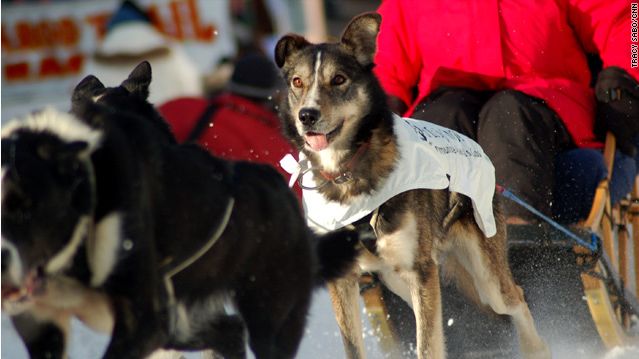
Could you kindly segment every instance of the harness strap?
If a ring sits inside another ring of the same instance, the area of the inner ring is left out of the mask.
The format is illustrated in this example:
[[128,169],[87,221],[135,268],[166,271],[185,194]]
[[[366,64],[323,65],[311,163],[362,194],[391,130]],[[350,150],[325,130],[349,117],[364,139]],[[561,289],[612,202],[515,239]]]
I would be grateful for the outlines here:
[[227,204],[223,217],[215,231],[210,240],[195,253],[184,261],[172,269],[167,272],[165,276],[169,278],[169,279],[191,265],[206,253],[217,241],[221,236],[225,230],[229,222],[234,206],[234,199],[230,198]]
[[218,104],[214,102],[210,102],[202,113],[201,113],[191,131],[184,142],[186,143],[193,142],[197,142],[200,137],[203,133],[206,128],[211,124],[213,120],[213,116],[219,108]]
[[219,239],[226,229],[228,225],[234,206],[234,198],[231,197],[228,202],[223,216],[219,224],[211,237],[207,243],[191,256],[175,267],[167,271],[167,272],[164,276],[164,280],[167,292],[170,321],[170,327],[169,329],[171,333],[175,332],[177,325],[177,317],[178,319],[176,304],[175,291],[172,281],[172,277],[179,273],[191,265],[211,249],[211,248]]
[[87,231],[85,241],[85,247],[87,263],[91,273],[91,284],[96,280],[94,278],[95,268],[92,267],[95,265],[96,248],[97,244],[96,242],[97,238],[95,231],[96,231],[96,225],[95,221],[97,202],[97,181],[93,164],[89,155],[85,160],[85,165],[91,193],[91,199],[90,197],[91,204],[87,226]]

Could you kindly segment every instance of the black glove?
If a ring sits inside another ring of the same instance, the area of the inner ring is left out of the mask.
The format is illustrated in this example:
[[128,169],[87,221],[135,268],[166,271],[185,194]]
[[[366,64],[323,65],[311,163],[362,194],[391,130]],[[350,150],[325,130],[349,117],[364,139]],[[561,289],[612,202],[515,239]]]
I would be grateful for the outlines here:
[[617,67],[608,67],[601,71],[595,85],[596,107],[595,130],[595,134],[601,138],[605,138],[605,134],[608,130],[615,135],[618,149],[626,154],[635,157],[637,150],[634,144],[635,139],[639,133],[639,83],[624,70]]

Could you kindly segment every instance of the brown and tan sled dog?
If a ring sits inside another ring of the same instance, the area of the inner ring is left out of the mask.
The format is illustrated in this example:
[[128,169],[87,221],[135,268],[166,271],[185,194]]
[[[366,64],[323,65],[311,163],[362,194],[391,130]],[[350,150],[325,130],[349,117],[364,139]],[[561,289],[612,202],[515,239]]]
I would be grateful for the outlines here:
[[[375,248],[360,255],[358,268],[349,276],[330,284],[330,293],[348,358],[365,357],[358,303],[358,279],[361,271],[376,272],[385,284],[413,307],[417,326],[417,350],[419,358],[444,358],[446,353],[443,332],[440,287],[440,273],[454,280],[479,303],[487,305],[497,313],[511,315],[518,333],[521,351],[525,358],[549,358],[551,353],[537,332],[522,291],[514,282],[507,259],[506,228],[495,199],[493,208],[497,230],[494,236],[487,238],[474,219],[470,199],[447,189],[413,189],[396,195],[379,206],[369,221],[377,236]],[[275,52],[275,59],[288,85],[288,94],[281,107],[285,133],[310,162],[310,175],[323,184],[315,189],[325,200],[349,205],[355,197],[372,193],[379,189],[392,172],[397,170],[399,151],[393,115],[386,104],[386,98],[372,70],[381,16],[370,12],[352,19],[338,43],[311,44],[301,36],[290,34],[279,40]],[[494,192],[494,188],[484,189]]]

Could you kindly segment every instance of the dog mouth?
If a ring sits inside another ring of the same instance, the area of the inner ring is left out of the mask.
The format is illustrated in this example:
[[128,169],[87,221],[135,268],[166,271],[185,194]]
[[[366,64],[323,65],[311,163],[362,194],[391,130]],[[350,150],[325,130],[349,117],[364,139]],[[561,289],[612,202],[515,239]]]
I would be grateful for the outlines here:
[[25,278],[21,287],[12,283],[2,283],[1,292],[2,302],[8,301],[13,302],[24,302],[43,294],[45,290],[46,279],[43,267],[40,266],[30,271]]
[[338,135],[340,131],[343,126],[344,121],[341,121],[339,125],[332,130],[326,133],[321,133],[317,132],[309,131],[304,134],[304,138],[307,145],[312,149],[317,152],[318,152],[327,148],[332,140]]

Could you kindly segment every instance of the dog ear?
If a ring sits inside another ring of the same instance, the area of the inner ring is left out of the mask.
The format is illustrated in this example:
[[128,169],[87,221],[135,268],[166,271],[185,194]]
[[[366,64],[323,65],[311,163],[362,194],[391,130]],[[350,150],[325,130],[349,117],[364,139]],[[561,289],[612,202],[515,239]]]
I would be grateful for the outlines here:
[[79,117],[84,118],[85,110],[88,104],[93,104],[93,97],[97,95],[101,90],[105,89],[105,87],[98,78],[92,75],[88,75],[82,80],[78,84],[73,91],[71,98],[71,113],[72,113]]
[[128,90],[129,92],[138,96],[144,99],[147,99],[149,94],[149,88],[151,81],[152,77],[151,64],[147,61],[143,61],[131,72],[126,80],[122,82],[121,86]]
[[372,65],[376,49],[376,39],[380,28],[381,20],[381,15],[374,13],[365,13],[354,18],[348,25],[341,38],[341,43],[352,51],[359,63],[365,66]]
[[72,104],[75,104],[79,102],[84,101],[91,98],[100,90],[104,89],[105,87],[98,78],[92,75],[88,75],[82,80],[76,86],[73,91],[72,96]]
[[275,48],[275,62],[279,68],[283,67],[287,58],[293,53],[298,51],[305,47],[311,45],[304,37],[294,34],[289,34],[282,37],[278,42]]

